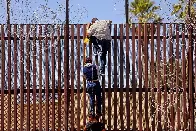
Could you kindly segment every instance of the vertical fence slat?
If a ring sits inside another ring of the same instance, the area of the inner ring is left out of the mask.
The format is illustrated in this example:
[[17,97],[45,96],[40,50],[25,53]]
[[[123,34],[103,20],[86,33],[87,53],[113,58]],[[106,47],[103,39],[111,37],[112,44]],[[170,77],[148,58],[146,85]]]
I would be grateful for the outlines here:
[[10,24],[6,25],[8,26],[8,67],[7,65],[8,69],[8,131],[10,131],[11,127],[11,25]]
[[117,24],[114,24],[114,130],[116,131],[117,129]]
[[193,51],[195,48],[194,57],[195,55],[194,61],[195,59],[194,65],[195,63],[194,67],[192,68],[195,68],[195,69],[193,69],[194,71],[193,70],[194,74],[193,73],[194,77],[193,76],[194,79],[193,78],[194,84],[193,86],[195,87],[194,89],[195,97],[194,95],[194,100],[195,106],[194,104],[194,109],[196,109],[196,39],[196,33],[193,38],[194,40],[194,46]]
[[180,124],[181,126],[180,119],[180,98],[179,87],[180,89],[179,82],[179,26],[180,25],[176,24],[176,91],[177,95],[176,93],[177,99],[176,97],[177,101],[177,130],[180,130]]
[[61,47],[60,32],[60,25],[58,25],[57,30],[57,37],[58,51],[58,131],[61,131]]
[[152,101],[151,108],[151,113],[152,111],[151,115],[152,117],[151,120],[152,118],[151,123],[152,127],[152,131],[155,131],[155,96],[154,92],[155,84],[154,77],[155,79],[154,75],[155,77],[155,71],[154,62],[155,64],[154,59],[154,25],[155,24],[151,23],[151,44],[150,42],[151,46],[151,89],[152,87],[151,92],[151,99],[152,97],[151,103]]
[[33,131],[36,131],[36,87],[37,89],[36,84],[36,27],[37,26],[33,25]]
[[164,121],[165,119],[164,125],[164,129],[167,131],[168,129],[168,116],[167,118],[168,113],[167,109],[168,105],[167,96],[168,98],[167,93],[167,81],[166,72],[167,68],[166,57],[166,25],[164,22],[163,27],[163,66],[164,64],[163,69],[163,78],[164,92]]
[[[102,78],[102,121],[105,125],[105,75],[103,75]],[[105,69],[105,66],[104,67]]]
[[[102,101],[102,121],[104,125],[105,123],[105,114],[106,116],[105,111],[105,94],[106,96],[105,89],[105,75],[102,75],[102,95],[101,93]],[[105,64],[104,66],[104,71],[105,69]],[[111,34],[111,31],[110,32]]]
[[43,89],[42,85],[43,87],[42,82],[42,42],[41,38],[42,34],[42,25],[39,25],[39,130],[42,130],[42,87]]
[[92,42],[90,40],[89,45],[89,56],[92,60]]
[[135,24],[132,24],[132,81],[133,95],[133,110],[132,108],[133,112],[133,130],[135,131],[136,129],[137,120],[136,117],[136,108],[137,110],[136,103],[136,80],[135,73],[136,69],[135,64],[136,60],[135,56],[136,58],[135,47],[135,31],[136,27],[135,29]]
[[71,68],[72,66],[71,71],[71,131],[74,131],[74,104],[75,106],[74,101],[74,75],[75,77],[74,68],[74,26],[72,23],[71,28]]
[[45,71],[46,69],[45,76],[45,85],[46,101],[46,108],[45,112],[46,110],[46,114],[45,129],[48,130],[49,130],[49,75],[48,70],[49,72],[49,67],[48,52],[48,33],[47,35],[48,29],[48,25],[45,25],[45,31],[44,29],[45,35],[45,42],[44,46],[45,62]]
[[174,77],[173,72],[173,49],[172,34],[172,24],[170,24],[169,27],[170,27],[169,30],[169,45],[170,45],[169,49],[169,53],[170,69],[170,105],[171,103],[170,112],[170,119],[171,123],[170,127],[171,131],[174,131],[175,124],[174,121],[174,108],[173,103],[174,105],[173,96],[173,92],[174,94],[173,89],[173,75]]
[[[83,125],[86,125],[86,107],[85,109],[86,105],[86,80],[84,76],[83,78]],[[85,64],[86,57],[87,53],[86,55],[86,44],[83,43],[83,68]],[[83,31],[83,36],[86,36],[86,24],[84,24],[83,27],[84,33]],[[84,40],[86,38],[83,38],[83,42]]]
[[52,88],[51,86],[52,92],[52,131],[55,131],[55,87],[56,89],[55,84],[55,44],[54,33],[56,32],[52,31],[52,35],[51,38],[52,36],[51,40],[52,44],[51,42],[51,53],[52,59],[51,57],[52,61],[51,60],[52,64],[51,62],[52,67]]
[[108,50],[108,131],[111,131],[111,109],[112,111],[111,102],[112,95],[111,88],[111,43]]
[[5,101],[4,97],[4,93],[5,81],[5,45],[4,36],[5,38],[4,33],[4,26],[5,25],[1,24],[1,57],[2,55],[1,59],[1,63],[0,61],[1,65],[0,64],[1,68],[1,131],[4,131],[4,126],[5,128],[4,123],[4,99]]
[[8,24],[8,131],[12,130],[11,129],[11,26],[12,25]]
[[68,98],[69,100],[68,96],[71,94],[68,94],[69,84],[69,77],[68,79],[69,73],[68,69],[69,67],[69,41],[67,40],[68,38],[66,37],[69,37],[69,32],[67,32],[69,27],[68,28],[65,24],[64,27],[64,109],[65,107],[64,112],[64,130],[68,130],[68,119],[69,103]]
[[[123,107],[123,85],[124,87],[123,82],[123,51],[124,53],[123,48],[123,24],[120,24],[120,107]],[[123,108],[120,108],[120,112],[121,126],[121,130],[124,130],[124,121],[123,117],[124,113]]]
[[186,101],[187,103],[186,96],[187,91],[186,78],[186,56],[185,58],[186,53],[185,52],[186,48],[185,33],[185,25],[183,25],[182,28],[182,45],[183,43],[182,50],[182,78],[183,94],[183,123],[184,121],[183,128],[184,126],[183,130],[187,130],[187,124],[188,126],[187,120],[188,122],[187,117],[187,108]]
[[189,72],[188,75],[188,79],[189,95],[189,110],[190,126],[190,131],[193,131],[194,129],[194,98],[193,93],[194,95],[193,88],[193,45],[192,47],[193,43],[193,29],[192,25],[187,25],[188,31],[188,41],[189,45],[188,52],[188,68]]
[[20,131],[21,131],[25,130],[23,129],[24,121],[24,45],[23,38],[24,34],[23,36],[24,25],[22,23],[20,26],[20,101],[21,103],[20,108],[21,106],[20,111]]
[[105,76],[102,76],[102,120],[105,125]]
[[[193,50],[195,50],[194,57],[195,55],[194,61],[195,59],[194,63],[193,72],[194,73],[193,76],[193,80],[195,83],[193,86],[194,86],[194,89],[193,90],[195,94],[193,97],[194,97],[194,106],[193,104],[194,111],[194,113],[196,109],[196,34],[193,35],[193,39],[194,45]],[[196,121],[194,119],[194,125]],[[194,126],[196,126],[195,124]],[[195,68],[195,69],[194,70],[194,68]],[[194,116],[195,118],[195,115]]]
[[17,54],[18,56],[17,51],[17,26],[18,25],[14,24],[14,130],[17,130]]
[[160,69],[161,71],[160,64],[161,61],[160,60],[161,55],[160,48],[160,24],[157,24],[157,86],[158,92],[156,93],[158,93],[157,97],[158,101],[158,130],[162,130],[161,127],[161,90],[160,85],[161,77],[160,79],[161,74]]
[[193,66],[194,70],[193,68],[194,72],[193,70],[194,74],[192,75],[194,75],[193,79],[194,78],[193,82],[194,80],[194,86],[193,84],[194,88],[194,94],[195,92],[194,101],[194,108],[196,111],[196,33],[193,38],[194,40],[194,49],[192,50],[195,50],[194,55],[195,56],[194,61],[195,59],[194,64],[194,68]]
[[27,41],[26,46],[26,51],[27,57],[26,56],[27,60],[26,58],[27,63],[26,67],[27,75],[26,73],[27,83],[27,130],[30,130],[30,37],[29,39],[30,35],[30,27],[29,23],[26,27],[27,36],[26,37],[27,40],[25,41]]
[[142,57],[141,50],[142,47],[141,42],[141,30],[142,32],[141,28],[142,28],[141,26],[143,25],[139,24],[138,31],[138,66],[139,72],[138,70],[139,76],[139,113],[140,111],[139,116],[139,129],[140,131],[144,130],[142,128],[142,67],[141,63],[142,65],[141,58]]
[[145,114],[146,130],[148,131],[149,129],[149,125],[148,110],[148,41],[147,36],[148,38],[147,26],[148,26],[145,22],[144,27],[144,44],[143,42],[144,50],[144,61],[145,67],[144,65],[145,71],[144,69],[145,73],[144,83],[145,91]]
[[130,131],[130,125],[129,127],[130,123],[130,101],[129,92],[129,88],[131,87],[129,82],[130,80],[129,73],[130,75],[130,64],[129,57],[130,59],[129,52],[129,43],[130,45],[129,40],[129,28],[130,28],[129,24],[126,24],[126,105],[127,121],[127,131]]
[[81,25],[77,24],[77,131],[80,131],[80,113],[81,115],[80,108],[80,65],[81,67],[80,60],[80,26]]
[[[62,103],[58,106],[61,108],[62,108],[60,112],[62,113],[60,114],[62,117],[61,129],[68,130],[69,122],[69,110],[70,98],[68,97],[72,96],[68,93],[70,93],[70,87],[69,80],[70,76],[69,71],[69,64],[66,63],[69,63],[69,39],[67,39],[69,32],[67,35],[67,29],[65,28],[70,28],[65,25],[62,26],[62,28],[59,24],[61,32],[59,30],[59,37],[61,37],[62,34],[63,36],[63,38],[60,38],[60,44],[62,47],[63,45],[63,51],[64,53],[61,52],[62,57],[61,60],[63,59],[64,61],[61,66],[63,67],[63,77],[61,81],[62,81],[63,85],[63,87],[61,83],[61,91],[62,91],[61,98]],[[63,92],[62,90],[63,89]]]
[[17,26],[18,25],[14,24],[14,130],[17,130],[17,54],[18,56],[17,51]]

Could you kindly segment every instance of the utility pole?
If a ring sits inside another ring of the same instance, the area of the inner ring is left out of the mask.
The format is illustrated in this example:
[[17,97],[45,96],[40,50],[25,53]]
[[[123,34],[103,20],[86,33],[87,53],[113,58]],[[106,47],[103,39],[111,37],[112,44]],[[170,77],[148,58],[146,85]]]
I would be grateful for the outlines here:
[[128,12],[129,6],[129,1],[127,0],[125,0],[125,10],[126,20],[126,24],[129,23],[129,10]]
[[68,75],[67,73],[68,79],[69,81],[69,0],[66,0],[66,37],[67,51],[67,66],[68,64],[67,69],[67,71]]
[[7,9],[6,21],[8,21],[5,23],[10,24],[10,1],[12,0],[6,0],[7,8]]
[[65,103],[64,101],[65,108],[65,112],[64,123],[65,129],[66,131],[69,130],[68,127],[69,106],[69,101],[70,93],[68,93],[69,89],[69,0],[66,0],[66,24],[64,30],[64,36],[65,34],[64,39],[64,74],[65,72],[64,77],[64,89]]
[[189,100],[190,104],[189,102],[190,108],[189,106],[190,112],[189,110],[190,114],[189,113],[190,117],[190,131],[194,131],[194,95],[193,88],[194,88],[193,84],[194,86],[193,82],[194,84],[193,78],[194,80],[193,75],[193,50],[194,46],[193,41],[193,29],[191,17],[191,4],[192,6],[191,0],[188,0],[188,21],[186,21],[191,23],[188,23],[188,27],[189,35],[188,37],[189,41],[189,55],[188,53],[189,59],[188,61],[189,65],[189,71],[188,75],[189,83],[189,98],[190,102]]

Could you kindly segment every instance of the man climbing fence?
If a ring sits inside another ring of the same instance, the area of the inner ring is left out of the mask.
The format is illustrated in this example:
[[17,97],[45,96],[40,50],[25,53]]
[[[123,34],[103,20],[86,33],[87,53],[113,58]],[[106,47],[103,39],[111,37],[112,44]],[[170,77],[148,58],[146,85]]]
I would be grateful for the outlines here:
[[97,67],[94,63],[93,65],[92,62],[91,58],[86,58],[85,64],[83,69],[83,73],[86,78],[87,82],[87,90],[86,90],[89,95],[90,99],[90,114],[95,115],[95,95],[96,97],[97,102],[96,115],[97,117],[101,116],[101,101],[102,103],[101,96],[102,91],[101,88],[100,83],[98,79],[98,72]]
[[[93,18],[91,23],[87,25],[87,36],[89,39],[93,44],[93,51],[96,57],[97,56],[99,52],[100,56],[101,64],[100,70],[100,74],[103,75],[105,74],[106,57],[107,52],[109,48],[111,39],[112,39],[111,34],[110,28],[111,24],[111,21],[109,20],[98,20],[97,18]],[[99,46],[100,44],[101,48]]]

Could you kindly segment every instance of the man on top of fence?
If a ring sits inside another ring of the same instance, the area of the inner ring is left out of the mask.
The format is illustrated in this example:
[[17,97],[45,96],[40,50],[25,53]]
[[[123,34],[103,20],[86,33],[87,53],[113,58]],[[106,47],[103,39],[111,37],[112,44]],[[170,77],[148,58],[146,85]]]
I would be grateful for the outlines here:
[[94,63],[93,65],[92,62],[91,58],[86,58],[85,64],[83,69],[83,73],[86,78],[87,82],[87,86],[86,91],[89,95],[90,99],[90,114],[95,115],[95,96],[96,94],[97,105],[96,116],[99,118],[101,115],[101,104],[102,100],[101,99],[101,92],[102,92],[99,80],[98,79],[98,72],[97,67]]
[[[112,21],[108,20],[98,20],[97,18],[93,18],[91,22],[93,22],[88,24],[87,25],[87,36],[89,39],[93,44],[93,49],[95,56],[97,56],[99,52],[100,56],[101,64],[100,70],[100,74],[103,75],[105,74],[106,57],[107,52],[109,48],[111,39],[112,39],[111,35],[110,28]],[[100,44],[101,48],[99,46]]]
[[89,120],[86,125],[84,129],[84,131],[105,131],[105,128],[103,123],[97,121],[94,115],[91,114],[87,117],[89,117]]

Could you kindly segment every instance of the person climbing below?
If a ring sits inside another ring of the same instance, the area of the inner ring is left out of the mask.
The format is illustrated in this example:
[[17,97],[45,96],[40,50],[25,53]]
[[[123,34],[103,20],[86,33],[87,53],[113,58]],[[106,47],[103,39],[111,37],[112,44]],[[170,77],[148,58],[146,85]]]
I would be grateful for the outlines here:
[[[106,56],[107,52],[109,48],[111,39],[112,39],[110,31],[110,28],[112,21],[108,20],[98,20],[97,18],[93,18],[91,22],[93,22],[88,24],[87,25],[87,36],[89,39],[93,44],[93,51],[95,56],[97,56],[99,52],[100,56],[101,64],[100,69],[100,73],[101,75],[105,75]],[[100,44],[101,48],[99,46]]]
[[87,122],[85,128],[84,126],[84,131],[106,131],[103,123],[97,121],[97,120],[94,115],[90,114],[89,114],[88,118],[89,116],[89,121]]
[[97,67],[94,63],[93,65],[92,62],[91,58],[87,57],[85,63],[83,70],[83,73],[86,78],[87,84],[86,92],[89,94],[90,100],[90,114],[95,115],[95,97],[96,95],[97,104],[96,117],[100,117],[101,115],[101,101],[102,103],[101,97],[101,93],[102,91],[99,80],[98,79],[98,72]]

